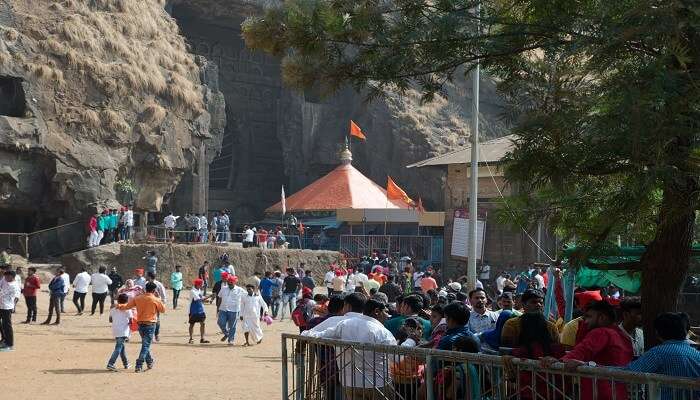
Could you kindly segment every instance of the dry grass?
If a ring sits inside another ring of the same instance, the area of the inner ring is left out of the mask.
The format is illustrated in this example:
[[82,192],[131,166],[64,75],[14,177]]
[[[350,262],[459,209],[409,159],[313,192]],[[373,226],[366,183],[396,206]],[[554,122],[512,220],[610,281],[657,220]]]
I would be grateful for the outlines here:
[[[23,15],[18,30],[29,40],[34,39],[39,52],[28,52],[27,59],[22,62],[28,74],[43,82],[57,82],[70,81],[72,85],[67,85],[61,98],[65,105],[75,108],[70,117],[71,123],[94,129],[103,129],[116,132],[130,132],[133,126],[136,131],[151,132],[170,114],[170,109],[177,110],[178,118],[194,119],[204,108],[198,69],[192,55],[188,52],[183,38],[177,34],[179,26],[162,9],[164,0],[53,0],[45,7],[38,7],[32,1],[18,2],[18,15]],[[88,101],[87,91],[99,91],[98,98],[105,108],[98,113],[89,108],[95,104],[95,92]],[[0,34],[5,41],[18,40],[18,31],[4,29]],[[12,62],[12,56],[8,53],[0,52],[0,63]]]
[[141,122],[150,127],[160,126],[167,114],[166,110],[158,104],[154,102],[150,102],[152,103],[147,104],[143,111],[141,115]]
[[64,76],[62,71],[49,65],[41,64],[30,64],[25,64],[25,70],[26,70],[37,79],[45,81],[50,81],[57,84],[63,84],[64,80]]
[[100,114],[102,125],[105,128],[109,131],[123,133],[128,131],[130,127],[124,120],[120,114],[113,110],[107,109],[102,110]]
[[85,109],[80,110],[81,118],[84,125],[89,128],[94,129],[100,127],[101,123],[99,114],[95,111],[86,107]]

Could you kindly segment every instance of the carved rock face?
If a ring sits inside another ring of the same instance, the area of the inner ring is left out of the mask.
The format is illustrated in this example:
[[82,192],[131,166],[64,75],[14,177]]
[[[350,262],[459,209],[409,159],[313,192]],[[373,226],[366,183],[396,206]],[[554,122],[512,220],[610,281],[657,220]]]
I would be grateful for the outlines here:
[[[34,2],[20,0],[0,5],[0,91],[14,93],[13,98],[23,104],[0,104],[0,166],[18,172],[16,185],[2,185],[8,189],[0,199],[0,209],[33,211],[48,219],[74,216],[107,206],[114,207],[119,196],[115,183],[120,179],[130,180],[136,190],[133,200],[136,209],[159,210],[165,196],[174,191],[183,174],[191,169],[200,148],[210,147],[209,153],[216,154],[221,139],[210,133],[210,109],[223,108],[222,99],[200,83],[201,66],[188,51],[176,25],[158,1],[120,0],[68,0],[41,7]],[[11,77],[21,83],[21,94],[13,85],[3,84],[3,77]]]
[[[284,184],[288,194],[294,193],[337,166],[339,149],[347,132],[350,118],[360,124],[368,139],[364,144],[353,139],[354,166],[377,183],[384,185],[387,175],[394,177],[410,194],[423,199],[429,209],[442,209],[443,190],[442,185],[443,171],[428,169],[408,169],[404,166],[451,150],[467,139],[471,115],[470,88],[463,76],[446,88],[450,100],[439,97],[432,103],[420,106],[418,93],[410,92],[402,96],[391,93],[367,106],[362,95],[350,90],[343,91],[328,99],[320,99],[312,93],[298,93],[285,88],[281,78],[278,60],[261,53],[246,49],[240,33],[240,24],[246,16],[259,12],[260,7],[275,1],[174,0],[170,10],[195,54],[201,55],[219,66],[219,86],[226,99],[227,122],[221,154],[211,164],[210,185],[210,209],[230,208],[233,221],[250,221],[260,217],[264,209],[280,200],[280,187]],[[482,136],[493,137],[505,134],[504,124],[500,122],[500,102],[490,81],[482,81]]]

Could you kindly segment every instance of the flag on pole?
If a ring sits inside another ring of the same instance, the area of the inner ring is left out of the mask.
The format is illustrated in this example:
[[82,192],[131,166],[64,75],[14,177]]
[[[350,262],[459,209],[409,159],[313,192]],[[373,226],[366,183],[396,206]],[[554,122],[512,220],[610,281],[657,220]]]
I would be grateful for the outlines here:
[[364,134],[361,129],[354,121],[350,120],[350,135],[359,138],[359,139],[366,140],[366,136]]
[[404,201],[408,205],[415,204],[413,200],[406,194],[406,192],[397,185],[389,175],[387,178],[387,198],[393,200],[400,200]]
[[281,190],[281,200],[282,214],[285,215],[286,213],[286,198],[283,184]]

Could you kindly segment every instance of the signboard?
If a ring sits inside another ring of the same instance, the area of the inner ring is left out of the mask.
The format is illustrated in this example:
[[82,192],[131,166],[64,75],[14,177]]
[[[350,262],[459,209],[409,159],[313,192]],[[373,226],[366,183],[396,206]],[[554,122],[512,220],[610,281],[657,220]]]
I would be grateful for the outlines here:
[[[470,237],[469,230],[469,214],[467,210],[461,209],[457,209],[454,213],[451,252],[452,256],[464,258],[468,258]],[[477,259],[482,259],[485,228],[485,220],[477,220]]]

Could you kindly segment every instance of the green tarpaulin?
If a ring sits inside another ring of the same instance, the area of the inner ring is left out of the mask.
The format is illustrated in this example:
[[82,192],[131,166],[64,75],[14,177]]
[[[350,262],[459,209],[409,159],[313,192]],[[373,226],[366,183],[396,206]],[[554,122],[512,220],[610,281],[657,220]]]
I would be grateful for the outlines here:
[[611,284],[616,286],[626,291],[635,293],[639,291],[641,284],[641,271],[615,270],[607,270],[593,269],[586,267],[582,267],[577,270],[575,281],[576,285],[587,288],[595,286],[601,287],[605,287]]

